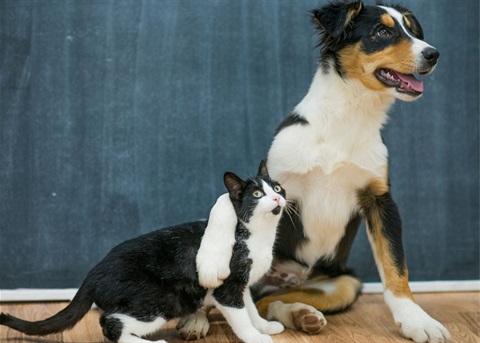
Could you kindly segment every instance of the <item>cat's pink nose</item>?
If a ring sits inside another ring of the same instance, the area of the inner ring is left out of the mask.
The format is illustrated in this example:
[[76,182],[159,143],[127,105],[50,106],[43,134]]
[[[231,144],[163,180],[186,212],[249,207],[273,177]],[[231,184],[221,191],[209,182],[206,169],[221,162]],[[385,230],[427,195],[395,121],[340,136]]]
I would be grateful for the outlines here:
[[279,203],[280,201],[280,196],[274,196],[273,199],[275,202]]

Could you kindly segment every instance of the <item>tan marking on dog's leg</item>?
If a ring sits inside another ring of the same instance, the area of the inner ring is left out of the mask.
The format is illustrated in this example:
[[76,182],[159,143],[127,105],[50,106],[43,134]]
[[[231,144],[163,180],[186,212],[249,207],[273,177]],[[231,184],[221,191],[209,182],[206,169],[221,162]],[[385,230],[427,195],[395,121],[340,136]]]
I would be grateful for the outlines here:
[[[381,179],[373,179],[366,188],[359,192],[359,203],[365,214],[368,228],[367,233],[372,246],[376,262],[384,284],[384,288],[391,291],[395,296],[413,299],[408,282],[408,271],[404,260],[401,261],[401,266],[395,264],[392,244],[401,244],[401,242],[389,242],[386,237],[385,230],[391,229],[385,226],[385,219],[389,214],[385,212],[392,210],[387,207],[392,204],[385,204],[385,199],[381,198],[387,194],[389,190],[386,181]],[[396,230],[398,228],[391,228]]]
[[341,310],[350,306],[356,299],[361,290],[361,282],[355,277],[348,275],[343,275],[333,278],[326,278],[321,276],[308,280],[302,285],[298,287],[286,289],[272,294],[257,301],[256,305],[260,315],[265,318],[267,317],[268,309],[269,304],[276,301],[280,301],[284,303],[303,303],[312,306],[322,312],[332,312]]
[[404,297],[413,300],[413,296],[412,296],[408,281],[408,270],[405,264],[401,275],[394,263],[390,249],[387,242],[381,239],[377,239],[378,235],[373,237],[369,233],[369,237],[373,242],[375,259],[377,262],[378,268],[382,269],[384,288],[391,291],[394,296],[399,297]]

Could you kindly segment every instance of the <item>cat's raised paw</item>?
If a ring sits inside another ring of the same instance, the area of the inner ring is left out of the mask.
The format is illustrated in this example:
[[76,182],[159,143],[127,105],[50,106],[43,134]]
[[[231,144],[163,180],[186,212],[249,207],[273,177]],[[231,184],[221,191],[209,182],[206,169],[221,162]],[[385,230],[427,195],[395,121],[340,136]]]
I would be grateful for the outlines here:
[[207,335],[210,325],[207,317],[205,312],[201,310],[198,311],[180,319],[176,327],[179,335],[182,339],[187,340],[197,340],[203,338]]
[[313,311],[305,308],[297,311],[292,312],[292,316],[293,322],[297,330],[305,332],[309,334],[317,334],[326,326],[327,322],[322,313],[316,310]]

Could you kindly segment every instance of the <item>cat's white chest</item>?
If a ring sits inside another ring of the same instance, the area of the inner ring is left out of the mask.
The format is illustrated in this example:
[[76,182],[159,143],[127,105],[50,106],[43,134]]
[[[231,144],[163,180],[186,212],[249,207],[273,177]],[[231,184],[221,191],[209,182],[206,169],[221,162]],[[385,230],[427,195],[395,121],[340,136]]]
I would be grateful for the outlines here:
[[280,214],[277,218],[273,216],[273,220],[265,220],[261,223],[257,221],[246,225],[249,229],[251,233],[250,237],[246,241],[249,252],[249,257],[252,261],[248,285],[251,285],[261,279],[271,266],[273,258],[273,246],[275,241],[276,231]]

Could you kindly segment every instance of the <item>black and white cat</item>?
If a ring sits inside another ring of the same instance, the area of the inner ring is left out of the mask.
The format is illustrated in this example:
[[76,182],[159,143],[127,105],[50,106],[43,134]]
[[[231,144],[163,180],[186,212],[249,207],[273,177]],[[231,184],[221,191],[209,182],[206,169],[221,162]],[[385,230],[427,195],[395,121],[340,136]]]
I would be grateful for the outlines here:
[[[193,313],[203,306],[213,305],[218,308],[239,338],[246,342],[273,342],[269,335],[281,333],[285,328],[278,322],[270,322],[260,317],[250,295],[249,286],[259,280],[270,268],[277,226],[286,202],[284,189],[269,177],[266,167],[262,160],[257,177],[243,180],[228,171],[223,177],[238,218],[230,266],[231,273],[220,287],[207,289],[199,285],[196,264],[197,254],[208,222],[202,220],[155,231],[127,241],[115,247],[90,272],[72,301],[66,308],[55,315],[42,321],[28,322],[6,314],[0,314],[0,324],[30,335],[44,335],[60,332],[73,327],[89,310],[94,302],[103,312],[100,321],[105,337],[112,341],[142,343],[149,342],[141,337],[156,332],[166,321]],[[220,245],[226,242],[218,241]]]

